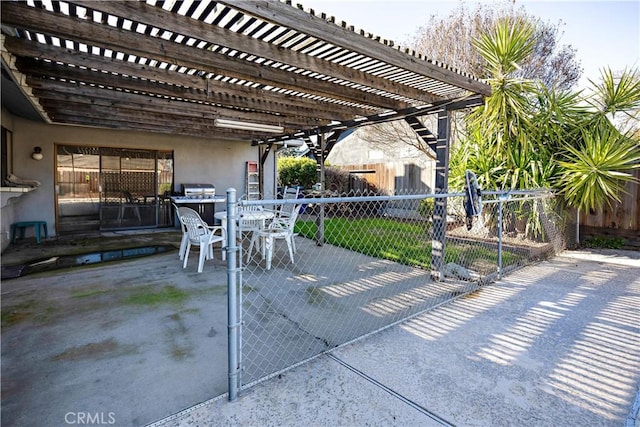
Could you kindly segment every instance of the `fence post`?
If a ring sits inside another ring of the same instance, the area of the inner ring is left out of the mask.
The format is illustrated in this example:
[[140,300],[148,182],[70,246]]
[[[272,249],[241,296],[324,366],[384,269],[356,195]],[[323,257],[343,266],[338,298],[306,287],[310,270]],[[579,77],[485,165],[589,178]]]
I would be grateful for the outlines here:
[[[324,133],[318,135],[319,150],[316,150],[316,156],[318,164],[318,181],[321,185],[320,191],[324,193],[325,187],[325,137]],[[317,218],[316,219],[317,228],[316,237],[316,244],[321,247],[324,243],[324,228],[325,224],[324,205],[320,204]]]
[[499,203],[498,201],[498,231],[497,229],[498,235],[498,278],[501,279],[502,277],[502,243],[503,219],[502,221],[503,215],[503,201],[508,199],[509,196],[506,194],[502,194],[498,196]]
[[239,327],[241,319],[238,319],[238,306],[237,298],[238,288],[237,279],[239,270],[237,256],[238,251],[236,235],[236,222],[238,214],[237,209],[236,191],[233,187],[226,190],[227,196],[227,201],[226,205],[227,211],[227,240],[226,244],[227,250],[228,319],[228,382],[229,400],[232,401],[237,398],[238,390],[239,367],[238,352],[239,342],[238,338],[239,332]]
[[[448,190],[449,148],[450,128],[451,113],[444,107],[438,111],[438,118],[437,139],[435,148],[436,154],[436,164],[435,193],[440,194],[446,194]],[[434,199],[433,228],[431,274],[433,280],[439,281],[444,278],[442,270],[445,258],[447,207],[447,198],[443,197]]]

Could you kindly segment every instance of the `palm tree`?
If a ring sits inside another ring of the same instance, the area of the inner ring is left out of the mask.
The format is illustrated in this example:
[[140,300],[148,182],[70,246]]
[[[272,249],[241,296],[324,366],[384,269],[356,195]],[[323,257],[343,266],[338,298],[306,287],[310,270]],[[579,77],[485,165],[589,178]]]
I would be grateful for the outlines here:
[[628,172],[640,166],[640,146],[637,134],[619,131],[616,126],[620,118],[636,117],[629,112],[640,110],[640,73],[636,70],[625,70],[617,79],[609,69],[603,72],[601,84],[594,84],[594,94],[586,99],[579,93],[555,90],[541,83],[515,77],[521,62],[530,54],[534,44],[532,28],[524,21],[509,22],[505,20],[498,23],[493,31],[483,35],[476,41],[475,46],[486,61],[488,79],[493,91],[484,104],[468,116],[466,136],[452,156],[452,187],[461,180],[458,175],[466,169],[475,170],[483,188],[518,189],[555,188],[569,207],[581,209],[594,209],[618,199],[625,183],[635,178]]

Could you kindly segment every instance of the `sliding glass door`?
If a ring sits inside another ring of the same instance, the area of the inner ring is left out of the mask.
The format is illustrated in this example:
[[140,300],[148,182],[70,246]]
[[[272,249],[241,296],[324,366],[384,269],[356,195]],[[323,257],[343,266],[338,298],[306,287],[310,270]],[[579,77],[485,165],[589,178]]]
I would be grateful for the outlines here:
[[99,230],[100,224],[100,180],[99,173],[100,157],[97,148],[80,149],[82,147],[57,146],[57,155],[56,194],[57,230],[59,234],[66,234]]
[[172,226],[171,206],[168,197],[173,186],[173,156],[172,152],[109,148],[58,146],[57,191],[58,225],[61,233],[69,233],[96,230],[110,230],[148,228]]

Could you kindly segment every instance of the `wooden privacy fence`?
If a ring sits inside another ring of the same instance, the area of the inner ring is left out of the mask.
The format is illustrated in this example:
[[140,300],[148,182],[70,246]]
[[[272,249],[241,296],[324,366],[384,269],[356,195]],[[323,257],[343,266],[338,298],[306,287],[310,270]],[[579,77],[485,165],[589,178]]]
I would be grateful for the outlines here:
[[[349,171],[350,174],[358,177],[374,185],[380,190],[388,194],[397,194],[405,192],[413,192],[417,191],[429,193],[432,192],[432,184],[435,178],[435,166],[430,163],[425,166],[398,161],[393,162],[361,164],[353,165],[343,165],[337,166],[341,169]],[[358,190],[361,188],[352,188],[352,190]]]
[[[580,218],[581,232],[584,237],[593,236],[614,236],[626,238],[629,246],[640,247],[640,183],[636,182],[631,182],[626,184],[624,191],[620,196],[621,202],[613,202],[611,206],[605,205],[602,209],[591,212],[581,212]],[[636,179],[640,180],[640,170],[636,169],[633,173]]]

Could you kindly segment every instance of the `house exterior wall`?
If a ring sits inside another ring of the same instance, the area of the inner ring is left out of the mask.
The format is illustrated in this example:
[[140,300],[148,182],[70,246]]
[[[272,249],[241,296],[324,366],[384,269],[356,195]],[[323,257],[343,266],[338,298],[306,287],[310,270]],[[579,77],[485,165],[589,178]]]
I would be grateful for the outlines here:
[[358,130],[335,145],[327,158],[328,165],[351,171],[367,171],[357,175],[389,194],[395,194],[407,192],[424,191],[433,192],[435,180],[435,161],[419,150],[405,143],[392,141],[373,145],[366,140],[358,137]]
[[[12,199],[8,205],[2,207],[0,232],[3,250],[9,245],[10,224],[16,221],[42,220],[47,222],[50,235],[56,236],[55,197],[54,179],[55,173],[55,144],[77,145],[174,151],[174,191],[180,191],[181,183],[210,183],[216,187],[216,194],[224,195],[230,186],[236,189],[238,198],[245,192],[245,161],[258,161],[258,148],[245,141],[210,140],[176,135],[170,135],[47,124],[30,121],[11,115],[7,110],[2,109],[2,125],[12,132],[11,162],[13,170],[2,173],[11,172],[21,178],[38,180],[41,184],[36,190]],[[273,173],[268,171],[274,167],[273,155],[265,163],[265,197],[272,197],[274,188]],[[44,157],[41,161],[32,160],[31,154],[35,146],[41,146]]]

